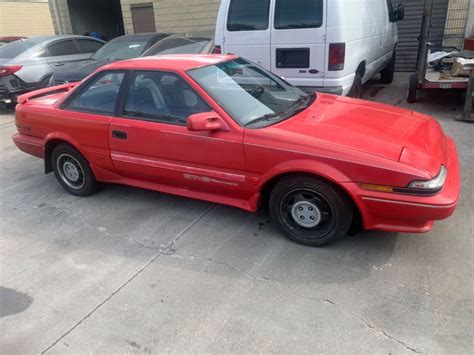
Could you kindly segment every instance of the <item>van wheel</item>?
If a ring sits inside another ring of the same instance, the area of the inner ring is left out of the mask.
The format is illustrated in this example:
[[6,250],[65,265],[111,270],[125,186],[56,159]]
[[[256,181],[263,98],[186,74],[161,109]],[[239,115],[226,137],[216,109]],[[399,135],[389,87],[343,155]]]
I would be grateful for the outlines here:
[[384,84],[390,84],[393,82],[394,76],[396,59],[396,55],[394,51],[390,60],[390,61],[387,65],[381,72],[381,82]]
[[352,222],[353,214],[351,204],[343,194],[329,183],[315,177],[303,176],[289,176],[282,179],[275,185],[270,196],[270,213],[272,218],[287,237],[294,242],[307,246],[320,247],[327,245],[347,234]]
[[356,74],[353,85],[350,90],[348,96],[350,97],[357,98],[361,98],[362,96],[362,78],[360,74],[361,73],[356,73]]
[[53,151],[51,155],[51,162],[54,173],[58,181],[66,191],[73,195],[83,197],[89,196],[95,193],[98,189],[99,185],[92,172],[86,159],[73,147],[67,144],[59,144]]
[[415,103],[416,101],[417,94],[418,80],[418,75],[415,73],[411,75],[409,81],[409,86],[407,98],[407,102],[410,103]]

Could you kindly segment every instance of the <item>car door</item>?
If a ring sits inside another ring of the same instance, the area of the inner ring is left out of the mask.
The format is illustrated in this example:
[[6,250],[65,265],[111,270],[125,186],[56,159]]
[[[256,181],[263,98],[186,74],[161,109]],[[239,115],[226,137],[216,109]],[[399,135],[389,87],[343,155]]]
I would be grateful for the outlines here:
[[280,76],[285,78],[294,85],[301,86],[315,86],[315,79],[321,87],[325,73],[326,43],[325,0],[274,0],[274,12],[272,24],[271,45],[271,71]]
[[209,194],[220,194],[236,198],[243,194],[245,189],[244,159],[243,152],[243,131],[234,129],[228,132],[192,132],[187,129],[187,120],[190,115],[213,110],[182,77],[175,73],[152,71],[134,73],[122,108],[117,117],[111,121],[109,136],[111,156],[116,171],[124,177],[146,181],[166,187],[178,188],[182,191],[191,190]]
[[269,69],[271,64],[270,57],[270,52],[271,30],[270,26],[271,0],[230,0],[225,16],[226,20],[222,22],[223,26],[224,39],[222,45],[222,49],[224,53],[232,53],[244,57]]
[[91,56],[87,53],[81,53],[78,47],[72,39],[66,39],[64,40],[57,41],[48,45],[48,62],[53,71],[55,72],[62,69],[66,64],[71,62],[84,60]]

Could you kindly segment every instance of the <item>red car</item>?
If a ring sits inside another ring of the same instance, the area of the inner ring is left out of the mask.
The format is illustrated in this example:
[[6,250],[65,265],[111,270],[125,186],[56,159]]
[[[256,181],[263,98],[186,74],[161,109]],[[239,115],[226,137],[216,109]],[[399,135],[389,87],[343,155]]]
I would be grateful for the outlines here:
[[306,94],[261,67],[233,55],[177,55],[143,58],[119,62],[103,67],[80,83],[44,89],[20,96],[16,113],[17,133],[12,138],[22,151],[44,159],[46,173],[53,171],[60,184],[70,193],[79,196],[88,196],[96,191],[100,182],[124,184],[228,205],[254,212],[262,205],[267,205],[273,219],[290,239],[305,245],[322,246],[347,233],[351,226],[360,225],[366,229],[414,233],[430,231],[435,220],[445,219],[454,212],[460,191],[459,167],[455,145],[433,118],[414,112],[376,103],[324,94]]

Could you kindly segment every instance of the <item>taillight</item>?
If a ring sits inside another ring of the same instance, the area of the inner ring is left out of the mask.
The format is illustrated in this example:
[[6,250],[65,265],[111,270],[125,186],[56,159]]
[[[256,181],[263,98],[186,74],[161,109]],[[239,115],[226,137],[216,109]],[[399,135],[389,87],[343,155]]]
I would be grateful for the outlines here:
[[220,45],[216,45],[216,47],[215,45],[212,51],[212,54],[222,54],[222,49]]
[[328,67],[329,71],[339,71],[344,69],[345,57],[345,43],[332,43],[329,47],[329,63]]
[[12,74],[22,69],[22,66],[20,65],[15,65],[11,66],[0,66],[0,76],[7,76]]

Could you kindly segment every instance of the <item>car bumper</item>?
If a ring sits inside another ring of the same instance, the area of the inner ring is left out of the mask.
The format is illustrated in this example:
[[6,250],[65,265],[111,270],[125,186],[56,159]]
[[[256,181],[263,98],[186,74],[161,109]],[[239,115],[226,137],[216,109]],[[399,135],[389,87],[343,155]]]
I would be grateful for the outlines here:
[[448,138],[448,152],[447,161],[448,175],[445,185],[439,194],[432,196],[419,196],[395,194],[367,191],[360,188],[358,184],[352,183],[348,183],[344,184],[345,188],[350,192],[359,208],[363,221],[364,229],[372,229],[395,232],[416,233],[421,233],[430,231],[434,224],[434,221],[445,219],[452,215],[456,208],[460,192],[460,182],[459,167],[456,149],[452,140]]
[[0,78],[0,101],[4,102],[8,102],[8,103],[16,101],[17,97],[23,94],[40,88],[40,83],[26,83],[22,80],[14,75],[10,75],[8,76]]
[[29,136],[19,133],[17,133],[12,136],[13,143],[22,151],[26,153],[37,157],[43,159],[44,157],[44,144],[43,139]]

